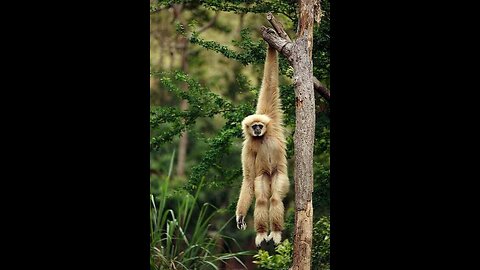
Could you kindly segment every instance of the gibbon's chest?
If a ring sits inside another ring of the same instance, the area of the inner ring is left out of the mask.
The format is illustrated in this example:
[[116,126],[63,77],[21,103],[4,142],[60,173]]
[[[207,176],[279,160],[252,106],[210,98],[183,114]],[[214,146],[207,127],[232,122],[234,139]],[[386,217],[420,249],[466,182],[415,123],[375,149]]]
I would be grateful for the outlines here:
[[273,138],[268,138],[268,137],[261,140],[255,141],[252,147],[256,150],[255,165],[256,171],[259,175],[261,173],[265,173],[272,174],[276,169],[278,164],[282,159],[283,152],[278,141]]

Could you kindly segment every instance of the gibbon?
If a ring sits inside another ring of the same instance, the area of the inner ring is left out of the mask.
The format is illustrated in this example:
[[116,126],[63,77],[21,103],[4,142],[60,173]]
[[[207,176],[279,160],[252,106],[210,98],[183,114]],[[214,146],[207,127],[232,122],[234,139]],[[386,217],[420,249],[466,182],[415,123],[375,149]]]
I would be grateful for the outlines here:
[[[286,145],[283,123],[283,113],[279,94],[278,81],[278,60],[277,51],[269,45],[266,57],[262,84],[255,114],[246,117],[242,122],[244,138],[242,153],[242,159],[243,179],[240,193],[236,209],[236,219],[238,229],[246,229],[245,217],[255,194],[254,223],[256,234],[255,242],[258,247],[263,240],[268,241],[273,240],[276,245],[281,242],[281,233],[284,227],[284,207],[283,200],[289,189],[289,181],[287,172]],[[268,228],[271,232],[267,237]]]

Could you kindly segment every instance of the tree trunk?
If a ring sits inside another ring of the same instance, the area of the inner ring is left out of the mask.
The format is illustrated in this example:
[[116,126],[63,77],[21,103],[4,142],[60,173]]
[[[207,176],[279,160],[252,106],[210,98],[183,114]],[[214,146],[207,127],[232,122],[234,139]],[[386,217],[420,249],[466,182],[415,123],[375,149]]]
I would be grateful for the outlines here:
[[[296,109],[296,124],[294,138],[295,164],[294,178],[295,182],[295,216],[294,249],[292,270],[311,270],[311,255],[313,224],[313,208],[312,204],[313,182],[313,152],[315,129],[315,108],[314,85],[319,83],[315,81],[313,74],[312,49],[313,39],[314,7],[314,0],[299,0],[299,7],[300,15],[298,25],[297,38],[293,43],[284,30],[282,25],[269,13],[267,18],[275,29],[261,27],[262,36],[268,43],[286,57],[294,71],[293,81],[294,81]],[[321,12],[318,2],[317,13]]]
[[[188,144],[188,134],[186,130],[180,135],[180,139],[178,149],[177,163],[176,172],[176,176],[184,178],[185,176],[185,168],[186,156]],[[181,59],[181,70],[186,73],[188,70],[188,60],[187,58],[188,54],[188,50],[187,46],[189,41],[184,37],[177,35],[177,40],[179,39],[178,43],[178,47],[180,51]],[[183,4],[174,4],[173,7],[174,16],[174,20],[181,23],[185,27],[187,26],[186,23],[181,16],[183,8]],[[181,110],[188,110],[188,104],[186,100],[182,100],[180,104]],[[183,83],[182,87],[185,91],[187,89],[187,85]]]
[[295,178],[295,224],[294,241],[293,270],[307,269],[311,269],[311,254],[313,223],[313,208],[312,204],[313,182],[313,152],[315,129],[315,102],[313,82],[313,66],[312,55],[314,11],[314,0],[299,0],[299,6],[300,14],[297,38],[293,46],[292,63],[294,71],[294,81],[296,101],[296,125],[294,139],[295,163],[294,180]]
[[[186,156],[188,144],[188,134],[185,130],[181,135],[179,145],[177,164],[177,176],[181,177],[185,177],[185,166]],[[182,61],[182,71],[186,73],[188,70],[187,53],[188,55],[187,45],[188,43],[185,37],[182,41],[181,57]],[[186,100],[181,100],[180,107],[182,111],[188,109],[188,104]],[[184,83],[183,87],[185,90],[188,86]]]

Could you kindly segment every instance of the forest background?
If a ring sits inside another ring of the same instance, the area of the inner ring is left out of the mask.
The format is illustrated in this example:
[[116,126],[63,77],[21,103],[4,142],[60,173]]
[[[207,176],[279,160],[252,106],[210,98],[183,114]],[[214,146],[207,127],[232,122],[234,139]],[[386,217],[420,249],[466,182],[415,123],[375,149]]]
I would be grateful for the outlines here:
[[[267,44],[263,39],[259,30],[261,25],[271,27],[265,13],[271,12],[283,25],[290,37],[294,37],[298,19],[297,1],[155,1],[151,0],[150,11],[150,114],[151,136],[150,173],[151,197],[151,269],[287,269],[291,264],[294,218],[293,135],[295,128],[295,98],[292,77],[293,71],[286,59],[280,56],[280,88],[287,129],[289,172],[291,189],[284,201],[286,208],[286,228],[283,235],[284,242],[274,250],[258,250],[254,245],[253,204],[247,217],[247,230],[237,230],[235,222],[235,208],[242,179],[241,163],[240,158],[242,139],[240,123],[245,116],[254,113],[258,92],[260,87]],[[317,91],[315,95],[316,113],[314,156],[314,230],[312,252],[312,269],[329,269],[330,245],[330,125],[328,99]],[[325,89],[330,89],[330,8],[328,0],[321,0],[322,16],[321,23],[314,26],[313,53],[314,75]]]

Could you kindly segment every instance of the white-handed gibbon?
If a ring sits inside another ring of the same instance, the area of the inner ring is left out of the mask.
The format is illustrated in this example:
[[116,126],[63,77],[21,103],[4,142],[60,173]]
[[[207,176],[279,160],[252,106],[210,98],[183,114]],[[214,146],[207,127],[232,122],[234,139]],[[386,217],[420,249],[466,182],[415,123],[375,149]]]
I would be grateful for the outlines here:
[[[242,152],[242,158],[243,180],[236,210],[237,228],[246,230],[245,217],[250,206],[254,195],[256,199],[254,214],[254,222],[256,233],[255,243],[258,247],[263,240],[268,241],[272,239],[276,245],[281,242],[281,235],[284,225],[284,207],[283,200],[289,189],[289,181],[287,172],[286,145],[283,123],[283,112],[281,106],[278,84],[278,60],[277,51],[269,46],[267,51],[262,84],[258,99],[256,113],[245,118],[242,122],[244,137]],[[268,228],[271,232],[267,237]]]

